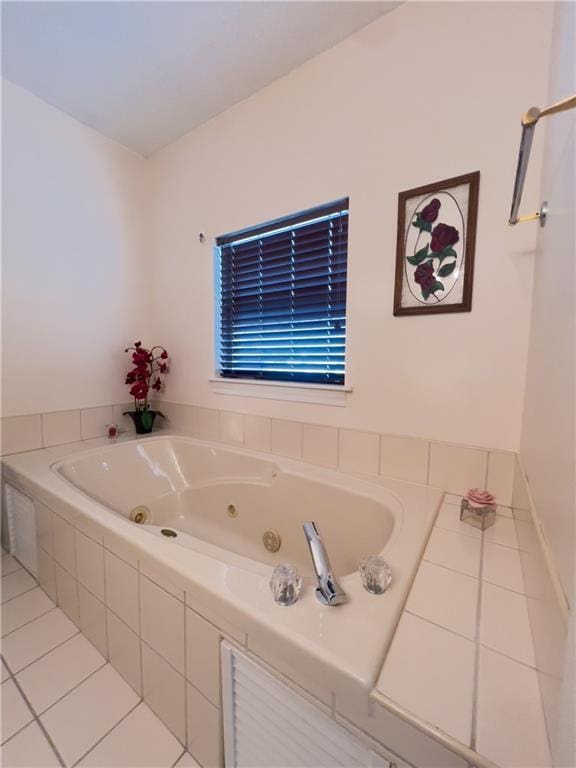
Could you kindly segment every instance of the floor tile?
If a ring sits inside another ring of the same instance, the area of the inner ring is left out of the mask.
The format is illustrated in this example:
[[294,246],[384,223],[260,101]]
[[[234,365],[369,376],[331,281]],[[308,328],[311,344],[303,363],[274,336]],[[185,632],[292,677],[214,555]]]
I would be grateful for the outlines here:
[[509,768],[542,767],[551,765],[537,675],[536,671],[487,649],[480,648],[477,731],[477,751],[497,764]]
[[480,638],[481,644],[529,665],[535,665],[535,658],[528,611],[528,604],[525,596],[485,582],[482,591]]
[[14,558],[10,555],[4,554],[1,560],[1,573],[2,577],[3,577],[21,568],[20,563]]
[[200,766],[192,756],[189,752],[185,752],[175,765],[174,768],[200,768]]
[[440,529],[435,527],[430,536],[424,555],[424,559],[454,570],[471,576],[478,577],[479,573],[481,546],[481,541],[468,535],[464,535]]
[[414,582],[406,606],[406,610],[439,625],[470,638],[475,639],[479,589],[478,579],[447,569],[441,566],[423,561],[421,564]]
[[55,605],[41,588],[36,588],[3,604],[1,609],[2,617],[2,636],[3,636],[53,609]]
[[6,768],[60,768],[60,762],[37,722],[32,722],[12,739],[2,747],[2,765]]
[[466,522],[460,520],[460,507],[446,502],[440,508],[435,524],[436,527],[477,538],[482,538],[482,531]]
[[401,618],[377,684],[378,690],[410,711],[468,745],[471,734],[475,646],[473,642],[405,612]]
[[495,524],[484,531],[484,537],[486,542],[496,543],[514,548],[518,548],[518,539],[514,520],[497,515]]
[[171,768],[182,751],[182,746],[146,704],[141,703],[104,738],[99,744],[80,761],[79,766],[97,768],[148,768]]
[[518,592],[525,593],[524,582],[519,551],[511,548],[488,542],[485,542],[484,547],[483,580]]
[[138,697],[108,663],[41,716],[41,720],[54,743],[58,745],[58,750],[68,767],[78,760],[119,722],[139,701]]
[[2,652],[13,673],[16,673],[50,651],[58,645],[75,635],[78,631],[74,624],[68,619],[60,609],[55,609],[17,630],[4,639],[2,645]]
[[33,715],[26,702],[12,679],[9,679],[1,684],[2,713],[1,718],[2,730],[2,742],[7,740],[33,719]]
[[2,660],[1,665],[1,682],[3,682],[10,676],[10,672]]
[[43,712],[101,666],[105,664],[105,660],[89,641],[79,633],[16,675],[17,679],[29,701],[37,713]]
[[34,588],[38,583],[25,569],[21,568],[7,575],[2,577],[1,586],[2,603],[14,598]]

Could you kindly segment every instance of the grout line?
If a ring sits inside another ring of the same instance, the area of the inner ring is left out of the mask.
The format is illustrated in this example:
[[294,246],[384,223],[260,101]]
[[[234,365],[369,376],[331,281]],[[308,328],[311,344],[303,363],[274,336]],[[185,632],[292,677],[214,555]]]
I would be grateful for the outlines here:
[[509,655],[500,650],[481,642],[479,644],[481,647],[509,660],[525,667],[537,673],[542,672],[536,666]]
[[64,694],[51,704],[45,709],[38,713],[39,718],[43,716],[54,707],[58,704],[71,693],[79,687],[85,682],[92,677],[106,666],[107,663],[104,659],[104,662],[71,688]]
[[33,722],[36,722],[55,754],[62,767],[65,767],[65,763],[60,753],[51,737],[29,700],[25,692],[16,677],[13,674],[12,679],[14,684],[30,710],[34,718],[15,734],[10,738],[12,738],[22,731],[22,730]]
[[[148,642],[144,638],[140,637],[141,643],[147,647],[154,653],[158,656],[174,671],[181,677],[186,681],[185,674],[174,666],[171,662],[166,659],[161,653]],[[184,659],[186,655],[184,648]],[[205,695],[204,697],[209,701]]]
[[141,632],[141,618],[142,614],[141,605],[140,560],[138,560],[138,631],[137,635],[139,656],[140,678],[140,687],[142,699],[144,700],[144,680],[142,643],[143,643]]
[[479,689],[480,667],[480,642],[482,611],[483,582],[484,550],[484,535],[482,532],[481,543],[480,558],[479,581],[477,600],[475,646],[473,689],[472,710],[471,735],[470,744],[471,748],[476,751],[477,734],[478,724],[478,703]]
[[14,629],[2,635],[1,638],[3,640],[7,637],[20,629],[25,626],[26,626],[42,616],[44,616],[52,611],[57,609],[59,606],[55,605],[53,607],[33,618]]
[[[186,749],[189,742],[188,723],[188,696],[187,692],[188,676],[188,660],[187,645],[188,641],[187,632],[186,596],[184,591],[184,597],[183,614],[184,620],[183,624],[184,632],[184,716],[185,714],[184,731],[185,747]],[[220,640],[218,650],[220,655]],[[219,682],[218,680],[220,690],[221,688],[220,679]]]
[[134,712],[136,708],[142,704],[142,700],[141,699],[127,712],[104,734],[84,753],[71,765],[75,766],[79,763],[102,742],[108,736],[127,718]]
[[[39,583],[35,583],[35,585],[12,597],[4,601],[2,601],[2,605],[4,605],[11,601],[28,593],[39,587]],[[3,577],[1,578],[5,578],[7,577]]]
[[422,557],[421,562],[426,562],[433,565],[441,567],[452,572],[478,580],[480,579],[479,575],[473,575],[456,569],[446,565],[444,563],[440,563],[432,560],[427,559],[426,557]]
[[[431,451],[432,445],[429,440],[427,443],[428,448],[427,453],[427,458],[426,481],[426,485],[430,485],[430,479],[431,457]],[[444,497],[443,498],[442,504],[444,501]],[[444,496],[446,495],[445,492]]]
[[403,613],[407,613],[436,627],[444,630],[456,636],[473,643],[476,642],[474,638],[457,631],[454,629],[445,625],[439,623],[410,609],[404,608]]
[[177,765],[187,752],[187,749],[185,748],[182,753],[178,756],[177,760],[171,765],[171,768],[175,768]]
[[77,631],[48,650],[43,653],[32,661],[27,664],[23,667],[14,672],[15,676],[19,674],[27,669],[38,661],[46,656],[50,653],[66,643],[82,632],[78,629]]

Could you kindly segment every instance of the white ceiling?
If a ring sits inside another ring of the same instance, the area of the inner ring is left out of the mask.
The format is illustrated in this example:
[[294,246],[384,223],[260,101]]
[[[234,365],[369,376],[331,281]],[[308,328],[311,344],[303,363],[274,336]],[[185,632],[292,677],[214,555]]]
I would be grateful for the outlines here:
[[276,2],[166,1],[152,2],[140,0],[105,2],[17,2],[2,2],[2,61],[4,77],[111,138],[141,154],[147,156],[336,43],[398,5],[398,3],[369,1],[305,2],[282,0]]

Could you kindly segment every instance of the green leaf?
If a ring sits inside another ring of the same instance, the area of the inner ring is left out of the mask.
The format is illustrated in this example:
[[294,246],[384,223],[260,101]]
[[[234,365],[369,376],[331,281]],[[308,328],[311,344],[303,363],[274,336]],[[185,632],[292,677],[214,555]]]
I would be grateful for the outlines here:
[[437,281],[436,280],[432,286],[430,293],[434,293],[439,290],[445,291],[444,285],[441,282]]
[[446,277],[450,275],[454,270],[456,266],[456,261],[441,266],[438,272],[439,277]]
[[412,222],[412,225],[420,230],[420,231],[431,232],[431,224],[422,220],[420,211],[415,214],[416,220]]
[[418,251],[412,257],[407,257],[407,261],[411,264],[415,266],[419,265],[428,255],[429,245],[427,244],[426,246]]
[[456,257],[457,255],[456,251],[450,246],[449,246],[445,248],[441,251],[443,258],[446,258],[451,256]]

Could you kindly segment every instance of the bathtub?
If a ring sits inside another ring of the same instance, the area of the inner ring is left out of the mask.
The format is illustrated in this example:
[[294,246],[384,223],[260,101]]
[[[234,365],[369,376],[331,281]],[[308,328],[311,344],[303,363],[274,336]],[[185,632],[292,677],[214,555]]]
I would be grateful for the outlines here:
[[[190,437],[163,433],[142,438],[126,437],[113,444],[105,438],[3,458],[4,478],[82,530],[89,523],[98,527],[106,547],[129,546],[139,560],[141,570],[158,568],[186,593],[186,602],[229,635],[244,639],[252,649],[267,648],[305,680],[330,681],[332,690],[347,689],[350,683],[370,692],[377,678],[423,552],[442,497],[442,490],[398,481],[352,476],[279,456],[211,443]],[[334,572],[349,599],[346,604],[335,607],[322,606],[314,594],[314,577],[301,523],[315,520],[325,541]],[[268,585],[274,564],[291,562],[301,570],[305,586],[300,601],[290,608],[275,605]],[[358,564],[363,555],[381,553],[392,567],[392,585],[382,597],[368,594],[362,587]],[[272,531],[280,545],[277,551],[268,551],[263,537]]]
[[[327,479],[284,466],[281,462],[249,456],[237,451],[198,444],[181,438],[163,438],[112,446],[56,463],[52,470],[91,499],[157,535],[163,532],[185,546],[194,547],[193,539],[212,545],[214,554],[224,561],[231,552],[246,558],[245,566],[254,568],[254,563],[272,566],[285,562],[294,563],[304,575],[311,575],[311,560],[302,530],[302,523],[314,520],[323,535],[335,573],[340,577],[354,573],[361,558],[368,554],[381,552],[402,523],[403,510],[397,501],[364,489],[351,489],[344,476]],[[276,552],[265,548],[264,537],[271,533]]]

